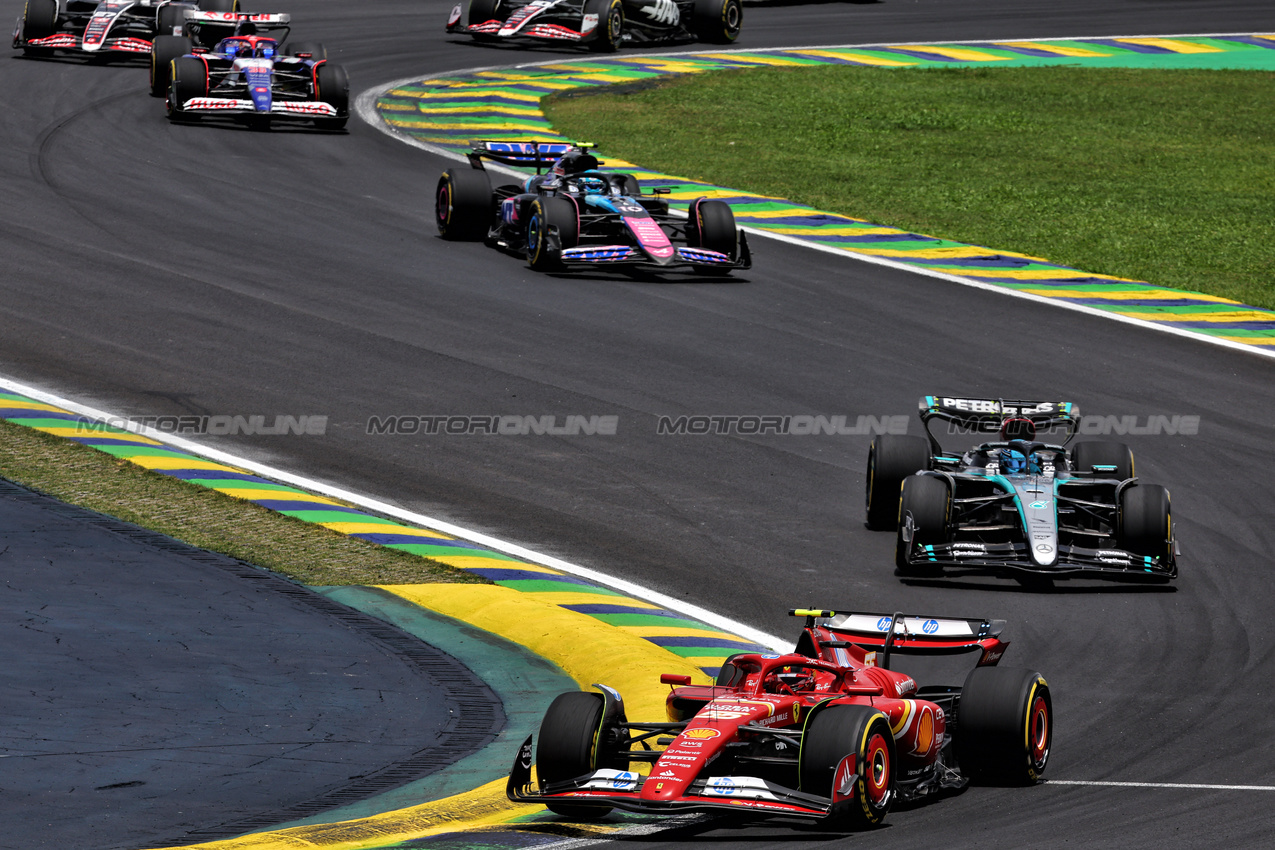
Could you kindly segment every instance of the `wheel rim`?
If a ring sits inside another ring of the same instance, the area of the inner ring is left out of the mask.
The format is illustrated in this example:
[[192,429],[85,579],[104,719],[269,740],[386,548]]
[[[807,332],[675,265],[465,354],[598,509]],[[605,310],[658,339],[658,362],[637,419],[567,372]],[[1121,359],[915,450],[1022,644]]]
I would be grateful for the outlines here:
[[1050,737],[1050,725],[1049,710],[1044,698],[1038,694],[1033,699],[1031,709],[1029,713],[1027,732],[1030,757],[1034,768],[1038,770],[1042,769],[1048,757]]
[[540,242],[540,216],[534,212],[529,221],[528,226],[527,246],[529,254],[533,257],[537,255]]
[[445,182],[440,188],[436,209],[438,221],[440,226],[445,227],[449,222],[451,215],[451,199],[450,184]]
[[612,44],[618,44],[622,35],[623,21],[623,16],[619,4],[614,4],[608,20],[608,36]]
[[741,7],[737,0],[727,0],[723,12],[723,20],[725,28],[728,33],[737,33],[741,25]]
[[890,790],[890,775],[891,769],[889,748],[884,736],[878,733],[870,737],[864,760],[865,767],[863,776],[865,799],[874,808],[883,808],[888,801]]

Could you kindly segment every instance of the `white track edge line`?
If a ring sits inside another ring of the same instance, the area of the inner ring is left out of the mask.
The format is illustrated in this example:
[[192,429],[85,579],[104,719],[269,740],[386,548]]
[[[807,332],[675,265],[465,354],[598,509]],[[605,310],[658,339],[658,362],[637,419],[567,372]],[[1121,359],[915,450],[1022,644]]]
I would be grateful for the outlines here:
[[[857,261],[886,267],[989,292],[1027,300],[1220,347],[1246,354],[1275,359],[1275,346],[1270,348],[1224,339],[1162,323],[1125,316],[1086,305],[1072,303],[930,269],[921,268],[897,261],[810,242],[785,234],[778,234],[746,226],[744,230],[751,234]],[[375,102],[388,90],[410,84],[452,75],[597,61],[597,57],[528,63],[506,66],[488,66],[403,78],[364,90],[355,99],[355,111],[363,121],[379,131],[409,145],[450,160],[465,162],[465,158],[443,147],[423,142],[388,125],[375,110]],[[862,49],[873,45],[837,45],[795,48],[767,48],[745,51],[755,53],[795,50]],[[1198,38],[1237,34],[1221,34],[1160,36],[1112,36],[1103,38]],[[694,56],[706,53],[745,52],[737,47],[734,51],[696,51],[650,54],[654,56]],[[488,170],[518,177],[527,175],[494,163]],[[913,42],[909,44],[957,44],[986,43],[982,41]],[[1076,40],[1072,39],[1026,39],[1037,42]]]
[[1067,780],[1043,779],[1041,785],[1120,787],[1213,790],[1270,791],[1275,791],[1275,785],[1237,785],[1159,782],[1112,781],[1092,780]]
[[[213,460],[249,470],[260,475],[348,502],[372,511],[440,531],[524,560],[549,567],[617,590],[627,595],[642,599],[775,650],[788,651],[793,643],[735,621],[701,607],[672,597],[627,580],[621,579],[440,519],[417,513],[374,498],[251,460],[146,426],[128,422],[125,429]],[[0,374],[0,385],[30,397],[94,419],[114,421],[120,417],[16,380]]]

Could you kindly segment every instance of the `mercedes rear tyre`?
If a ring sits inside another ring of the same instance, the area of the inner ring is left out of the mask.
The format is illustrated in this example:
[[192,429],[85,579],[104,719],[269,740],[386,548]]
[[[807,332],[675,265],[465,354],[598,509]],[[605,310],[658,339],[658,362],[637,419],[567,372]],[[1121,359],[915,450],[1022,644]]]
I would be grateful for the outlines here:
[[[935,564],[909,562],[909,555],[919,545],[923,546],[947,543],[951,541],[951,495],[948,484],[944,479],[931,475],[913,475],[904,480],[901,490],[899,513],[899,525],[896,540],[896,566],[901,576],[930,576],[940,574],[943,568]],[[905,538],[906,520],[910,516],[912,522],[910,543]]]
[[1171,559],[1173,554],[1172,526],[1169,492],[1164,486],[1151,484],[1138,484],[1121,490],[1119,511],[1117,539],[1120,548],[1138,555]]
[[968,675],[956,707],[954,742],[958,765],[963,774],[978,784],[1003,785],[1031,785],[1037,782],[1046,767],[1052,742],[1052,705],[1048,684],[1038,672],[1015,668],[977,667]]
[[[570,692],[559,695],[550,706],[541,724],[536,751],[536,768],[542,792],[551,783],[564,782],[589,774],[601,768],[626,769],[628,763],[622,763],[613,755],[609,757],[604,753],[606,743],[616,730],[602,728],[604,700],[601,694],[586,692]],[[592,806],[561,802],[548,802],[545,806],[556,814],[582,820],[595,820],[612,811],[610,806]]]
[[342,66],[324,62],[315,71],[315,88],[314,97],[316,101],[326,103],[336,110],[336,117],[315,119],[315,126],[321,129],[333,131],[342,129],[346,126],[349,116],[349,83],[347,74]]
[[[1071,463],[1073,471],[1084,473],[1095,472],[1095,477],[1125,480],[1134,477],[1134,461],[1132,451],[1126,444],[1108,441],[1088,441],[1077,443],[1071,450]],[[1095,466],[1103,468],[1094,471]]]
[[462,166],[447,169],[440,177],[436,193],[436,222],[439,233],[444,239],[455,241],[477,241],[485,238],[493,221],[494,199],[487,171]]
[[[854,829],[877,827],[883,822],[894,800],[896,777],[894,740],[888,719],[881,711],[866,705],[833,705],[816,712],[809,720],[802,738],[799,756],[799,791],[834,800],[831,818],[837,826]],[[838,775],[837,768],[848,755],[854,757],[844,776]]]
[[170,62],[170,81],[168,89],[167,102],[168,117],[174,121],[198,121],[199,115],[185,113],[182,108],[190,99],[208,96],[208,78],[207,67],[203,61],[192,56],[181,56]]
[[742,25],[742,0],[695,0],[692,16],[692,30],[698,40],[714,44],[730,44],[736,41],[740,33]]
[[866,478],[866,524],[872,530],[889,530],[897,527],[900,515],[899,510],[900,489],[904,479],[919,471],[928,469],[931,461],[930,446],[925,438],[907,435],[883,434],[875,437],[870,447]]
[[[159,35],[153,40],[150,58],[150,94],[155,97],[164,97],[169,87],[172,64],[174,60],[192,52],[193,48],[193,40],[183,36]],[[161,11],[167,7],[161,7]]]
[[[533,201],[530,207],[527,228],[526,251],[529,263],[534,270],[541,271],[555,270],[561,267],[561,250],[576,247],[579,230],[578,210],[573,202],[563,197],[543,196]],[[556,240],[551,237],[556,230]]]
[[584,16],[596,15],[598,23],[595,37],[586,44],[592,52],[607,53],[615,52],[619,47],[623,38],[625,23],[623,6],[621,0],[585,0]]

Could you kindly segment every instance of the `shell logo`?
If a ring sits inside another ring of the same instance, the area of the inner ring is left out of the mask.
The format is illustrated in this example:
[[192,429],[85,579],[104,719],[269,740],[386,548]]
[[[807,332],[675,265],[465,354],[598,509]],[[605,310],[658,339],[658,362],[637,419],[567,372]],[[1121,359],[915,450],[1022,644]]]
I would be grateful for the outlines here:
[[691,739],[701,740],[712,739],[720,736],[721,733],[718,730],[710,728],[699,728],[683,731],[683,737]]

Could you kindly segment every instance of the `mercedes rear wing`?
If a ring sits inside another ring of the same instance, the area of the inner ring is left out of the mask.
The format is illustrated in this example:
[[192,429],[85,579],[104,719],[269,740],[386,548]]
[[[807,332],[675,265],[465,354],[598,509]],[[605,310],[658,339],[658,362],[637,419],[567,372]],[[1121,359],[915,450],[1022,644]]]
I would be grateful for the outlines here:
[[472,151],[466,155],[474,168],[483,169],[483,160],[487,159],[506,165],[516,167],[535,167],[537,174],[553,165],[565,154],[572,149],[587,150],[593,146],[587,143],[575,143],[532,139],[515,141],[476,140],[472,142]]
[[1007,621],[1001,620],[920,616],[916,615],[836,611],[815,609],[794,609],[789,614],[807,618],[802,641],[810,640],[810,647],[798,646],[798,652],[840,663],[834,652],[851,644],[875,655],[877,666],[888,668],[890,655],[894,653],[909,655],[956,655],[977,651],[982,652],[976,666],[994,666],[1010,643],[999,638]]
[[943,396],[923,396],[919,402],[919,416],[935,452],[941,454],[943,449],[930,429],[930,422],[936,420],[952,423],[960,428],[986,433],[999,432],[1004,421],[1008,419],[1029,419],[1039,432],[1061,427],[1066,430],[1064,445],[1075,435],[1080,419],[1078,407],[1070,402],[1008,399],[970,398]]

